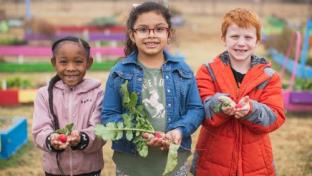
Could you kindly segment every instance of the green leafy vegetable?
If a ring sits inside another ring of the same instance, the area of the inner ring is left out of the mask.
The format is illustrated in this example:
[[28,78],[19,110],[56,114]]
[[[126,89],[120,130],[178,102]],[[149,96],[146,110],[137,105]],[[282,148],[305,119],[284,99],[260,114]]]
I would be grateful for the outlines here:
[[225,107],[230,106],[230,103],[228,99],[227,98],[223,98],[222,96],[220,97],[219,97],[217,105],[216,103],[214,107],[213,106],[213,110],[216,114],[217,113],[222,111],[222,107]]
[[134,92],[129,93],[128,88],[128,81],[127,81],[121,85],[120,90],[123,96],[122,99],[122,106],[126,109],[127,113],[122,114],[123,122],[114,123],[112,122],[105,125],[107,126],[101,125],[97,125],[95,129],[96,134],[101,137],[105,140],[117,140],[121,139],[124,134],[128,141],[132,141],[136,146],[136,149],[140,156],[145,157],[148,155],[148,150],[147,141],[141,135],[142,132],[154,133],[155,131],[151,124],[148,120],[148,115],[144,109],[142,105],[137,104],[138,99],[138,95]]
[[171,172],[173,171],[177,164],[178,154],[179,145],[171,143],[169,147],[169,152],[167,157],[167,161],[166,165],[165,170],[162,175],[166,175]]
[[61,134],[65,134],[67,136],[72,132],[73,126],[75,124],[71,123],[69,124],[68,124],[63,128],[61,128],[55,131],[57,133]]
[[[111,122],[104,125],[100,124],[96,125],[95,130],[95,134],[101,137],[105,140],[112,140],[112,141],[121,139],[125,135],[126,139],[134,143],[136,147],[136,149],[140,156],[145,157],[148,155],[148,149],[147,140],[142,137],[142,133],[145,132],[154,134],[155,132],[154,128],[148,120],[148,115],[144,109],[143,105],[137,103],[138,97],[136,93],[134,92],[129,93],[127,88],[128,86],[128,81],[121,85],[120,90],[123,96],[122,99],[122,105],[126,110],[128,112],[121,115],[123,122]],[[179,145],[174,144],[170,144],[169,150],[166,167],[164,174],[170,173],[174,169],[177,164],[177,153]]]

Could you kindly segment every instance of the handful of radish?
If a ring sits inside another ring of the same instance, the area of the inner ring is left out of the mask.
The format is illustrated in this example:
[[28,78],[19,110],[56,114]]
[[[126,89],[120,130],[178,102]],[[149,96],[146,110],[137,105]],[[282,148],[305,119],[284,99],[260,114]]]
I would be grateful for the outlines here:
[[60,141],[63,143],[66,143],[67,141],[68,135],[70,135],[72,131],[73,127],[73,123],[69,123],[71,124],[68,124],[63,128],[56,130],[55,132],[59,134],[58,139]]
[[61,134],[58,136],[58,140],[62,142],[62,143],[66,143],[67,141],[67,136],[65,134]]
[[[213,111],[216,112],[220,112],[222,109],[222,107],[227,107],[231,106],[231,102],[230,102],[229,98],[222,96],[218,98],[218,103],[213,107]],[[235,109],[239,109],[243,107],[244,106],[240,103],[237,103],[234,107]]]
[[[148,133],[152,135],[151,137],[160,138],[164,138],[164,134],[160,132],[156,132],[151,124],[148,119],[148,115],[144,108],[142,104],[137,104],[138,99],[138,95],[134,92],[129,93],[128,88],[128,81],[121,85],[120,91],[121,91],[123,95],[122,100],[122,106],[126,109],[126,113],[121,115],[123,121],[117,122],[110,122],[105,125],[96,124],[95,131],[95,135],[102,137],[105,141],[109,140],[114,141],[122,139],[123,137],[127,140],[132,142],[136,147],[137,152],[140,156],[145,157],[148,155],[148,140],[142,137],[143,133]],[[170,143],[168,155],[167,162],[163,175],[167,175],[169,173],[173,171],[177,164],[178,148],[181,146],[171,143]]]
[[164,137],[162,133],[157,131],[157,132],[154,133],[155,138],[163,138]]
[[242,108],[242,104],[239,103],[235,105],[236,110],[237,109]]

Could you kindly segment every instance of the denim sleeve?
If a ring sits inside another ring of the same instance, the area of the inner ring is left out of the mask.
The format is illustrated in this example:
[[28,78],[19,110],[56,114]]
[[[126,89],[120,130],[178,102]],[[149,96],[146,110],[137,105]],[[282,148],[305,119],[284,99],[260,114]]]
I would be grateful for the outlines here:
[[202,122],[204,118],[204,110],[197,86],[196,82],[194,77],[193,76],[191,85],[190,86],[187,97],[187,104],[186,106],[187,110],[185,115],[181,116],[179,120],[173,124],[172,123],[171,129],[180,128],[182,129],[183,137],[186,137],[191,135],[199,126]]
[[106,124],[110,122],[118,122],[122,121],[122,116],[121,118],[122,110],[122,105],[120,91],[120,90],[115,88],[118,86],[114,85],[113,75],[112,77],[112,71],[106,83],[106,86],[103,100],[102,104],[101,121],[102,124]]

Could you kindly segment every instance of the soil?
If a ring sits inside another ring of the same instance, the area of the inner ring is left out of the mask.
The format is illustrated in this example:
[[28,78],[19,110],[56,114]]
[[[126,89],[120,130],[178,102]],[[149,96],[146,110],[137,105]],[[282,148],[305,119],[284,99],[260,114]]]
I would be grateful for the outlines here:
[[0,117],[0,131],[6,131],[12,124],[12,119],[8,117]]

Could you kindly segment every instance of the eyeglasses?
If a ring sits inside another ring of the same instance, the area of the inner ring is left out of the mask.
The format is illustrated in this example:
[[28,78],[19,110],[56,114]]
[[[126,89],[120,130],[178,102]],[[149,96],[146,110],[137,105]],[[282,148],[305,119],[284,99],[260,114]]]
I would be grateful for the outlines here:
[[150,35],[150,32],[153,31],[154,35],[159,36],[163,36],[167,34],[168,34],[169,30],[169,28],[165,27],[157,27],[153,28],[143,27],[138,27],[140,28],[132,29],[132,30],[139,35],[143,37],[148,37],[146,36]]

